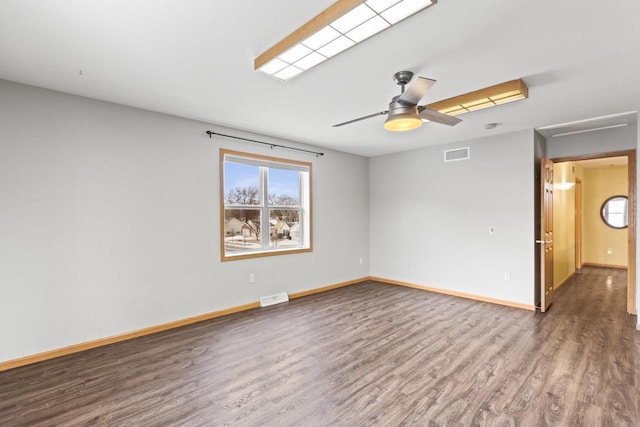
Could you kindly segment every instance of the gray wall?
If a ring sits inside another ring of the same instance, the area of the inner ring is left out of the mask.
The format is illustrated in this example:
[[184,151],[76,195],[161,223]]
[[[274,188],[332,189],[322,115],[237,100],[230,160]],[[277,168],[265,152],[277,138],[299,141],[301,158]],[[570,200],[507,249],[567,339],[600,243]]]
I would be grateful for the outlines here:
[[548,138],[546,142],[546,156],[551,159],[566,157],[603,153],[636,149],[637,139],[637,125],[630,125],[628,126],[602,130],[570,135],[552,138]]
[[[261,296],[280,291],[296,292],[368,276],[368,158],[328,151],[324,158],[221,138],[209,139],[204,132],[209,129],[262,139],[266,138],[192,121],[11,83],[0,80],[0,296],[0,362],[95,339],[102,338],[255,301]],[[314,251],[309,253],[227,262],[220,262],[219,181],[218,151],[221,147],[313,162]],[[256,275],[256,284],[248,284],[249,272]],[[268,140],[287,145],[288,141]]]
[[[370,164],[370,241],[371,275],[531,305],[534,305],[534,131],[524,131],[507,134],[372,158]],[[443,150],[469,146],[471,150],[471,159],[464,161],[443,163]],[[495,227],[495,235],[488,234],[490,226]],[[504,280],[504,273],[510,273],[510,281]]]

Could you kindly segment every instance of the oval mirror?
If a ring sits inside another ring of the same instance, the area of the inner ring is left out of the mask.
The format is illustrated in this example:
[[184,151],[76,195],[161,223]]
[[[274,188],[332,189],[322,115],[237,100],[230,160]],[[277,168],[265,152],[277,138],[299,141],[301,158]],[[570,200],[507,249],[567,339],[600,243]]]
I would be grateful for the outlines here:
[[613,228],[618,229],[622,229],[628,227],[628,200],[627,196],[619,195],[608,198],[602,205],[600,213],[604,223]]

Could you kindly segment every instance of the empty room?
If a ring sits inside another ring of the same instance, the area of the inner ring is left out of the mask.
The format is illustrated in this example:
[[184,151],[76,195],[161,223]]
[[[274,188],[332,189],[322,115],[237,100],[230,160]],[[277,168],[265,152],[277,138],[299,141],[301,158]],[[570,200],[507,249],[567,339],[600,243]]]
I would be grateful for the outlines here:
[[640,426],[640,324],[637,319],[638,121],[640,106],[640,2],[556,1],[552,2],[444,0],[187,1],[77,1],[7,0],[0,3],[0,426],[401,426]]

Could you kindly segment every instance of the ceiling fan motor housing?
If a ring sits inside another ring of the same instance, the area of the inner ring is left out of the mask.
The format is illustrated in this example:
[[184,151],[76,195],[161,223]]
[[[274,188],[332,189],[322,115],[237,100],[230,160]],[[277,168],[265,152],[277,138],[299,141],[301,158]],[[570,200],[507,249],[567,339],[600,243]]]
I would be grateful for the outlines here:
[[385,122],[384,126],[386,130],[400,131],[411,130],[421,126],[422,122],[417,110],[417,106],[403,103],[398,100],[400,96],[395,96],[390,103],[386,121]]

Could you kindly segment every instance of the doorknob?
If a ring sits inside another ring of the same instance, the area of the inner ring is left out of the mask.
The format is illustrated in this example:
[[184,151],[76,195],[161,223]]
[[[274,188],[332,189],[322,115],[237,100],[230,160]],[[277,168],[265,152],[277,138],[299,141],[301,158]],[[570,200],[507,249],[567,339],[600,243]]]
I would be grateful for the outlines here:
[[552,240],[536,240],[535,243],[540,244],[550,244],[554,241]]

